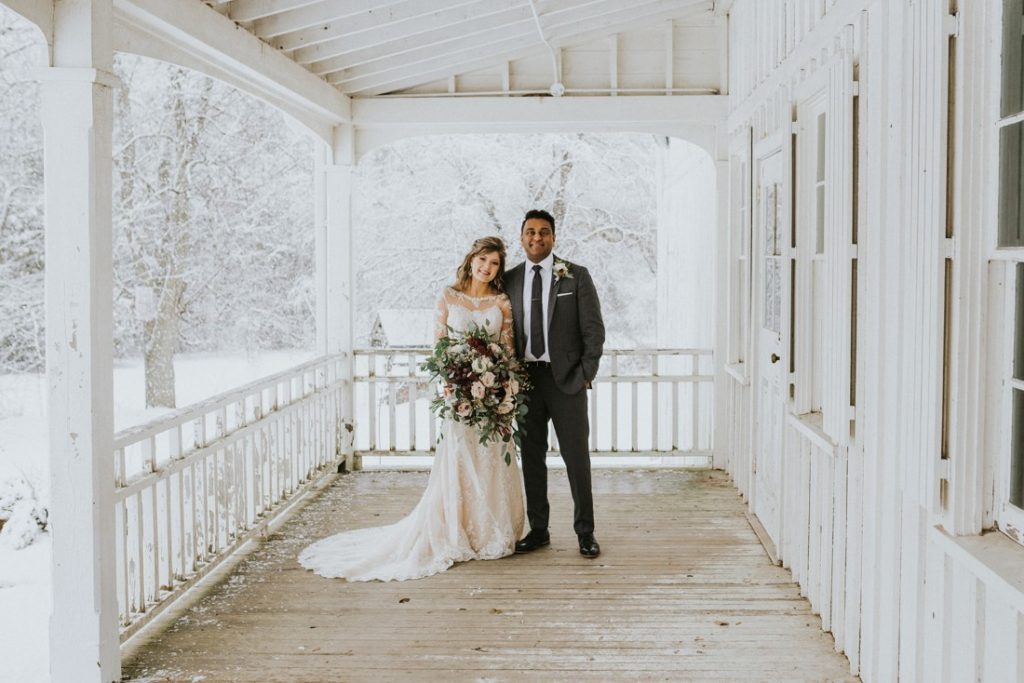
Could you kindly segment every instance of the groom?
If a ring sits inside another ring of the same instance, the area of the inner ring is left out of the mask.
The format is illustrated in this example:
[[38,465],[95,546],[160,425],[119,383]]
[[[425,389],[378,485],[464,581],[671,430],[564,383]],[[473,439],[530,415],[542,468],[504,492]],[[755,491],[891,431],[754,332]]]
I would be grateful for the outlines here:
[[599,301],[591,276],[585,268],[552,255],[555,239],[555,220],[547,211],[530,210],[521,225],[521,242],[528,259],[505,274],[505,289],[512,303],[516,352],[527,368],[533,387],[529,392],[528,411],[523,422],[522,464],[531,532],[515,546],[516,552],[527,552],[549,544],[547,482],[548,421],[553,423],[566,469],[574,502],[574,528],[578,536],[580,553],[587,557],[598,557],[601,548],[595,538],[590,459],[588,446],[589,428],[586,390],[597,373],[605,336]]

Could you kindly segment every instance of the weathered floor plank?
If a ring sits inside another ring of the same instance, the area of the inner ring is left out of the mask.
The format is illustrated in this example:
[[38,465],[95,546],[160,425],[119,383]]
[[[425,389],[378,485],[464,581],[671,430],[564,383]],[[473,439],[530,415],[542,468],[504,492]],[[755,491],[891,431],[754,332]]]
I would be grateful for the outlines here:
[[463,563],[438,576],[402,583],[354,583],[320,578],[302,569],[294,558],[307,543],[340,530],[391,523],[411,510],[426,482],[426,473],[358,473],[341,478],[166,630],[139,648],[124,665],[125,681],[244,681],[577,680],[582,674],[597,680],[856,680],[786,571],[771,564],[743,515],[743,506],[724,473],[706,470],[600,471],[593,473],[598,534],[604,552],[596,561],[579,556],[571,527],[571,501],[563,472],[552,471],[552,547],[495,561]]

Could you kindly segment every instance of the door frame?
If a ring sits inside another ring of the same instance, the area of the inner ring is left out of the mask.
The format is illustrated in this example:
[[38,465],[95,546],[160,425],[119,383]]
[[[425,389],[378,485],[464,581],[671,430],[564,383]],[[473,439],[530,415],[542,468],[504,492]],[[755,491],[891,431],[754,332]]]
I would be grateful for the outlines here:
[[[793,222],[793,144],[791,126],[785,125],[753,145],[751,160],[752,195],[751,208],[753,238],[751,242],[751,294],[752,298],[750,332],[751,423],[750,494],[750,513],[762,527],[765,533],[761,540],[775,564],[781,563],[781,551],[785,534],[783,508],[786,486],[784,475],[786,415],[788,410],[790,377],[791,277]],[[776,504],[774,524],[775,538],[768,531],[769,527],[756,514],[763,493],[759,488],[757,470],[760,445],[760,423],[761,407],[760,380],[766,360],[761,349],[764,308],[764,280],[762,250],[764,237],[759,220],[761,203],[760,192],[760,169],[763,161],[780,153],[782,184],[780,195],[784,200],[777,221],[776,236],[782,268],[778,351],[781,395],[782,401],[776,408],[780,441],[777,468],[778,491],[774,492]]]

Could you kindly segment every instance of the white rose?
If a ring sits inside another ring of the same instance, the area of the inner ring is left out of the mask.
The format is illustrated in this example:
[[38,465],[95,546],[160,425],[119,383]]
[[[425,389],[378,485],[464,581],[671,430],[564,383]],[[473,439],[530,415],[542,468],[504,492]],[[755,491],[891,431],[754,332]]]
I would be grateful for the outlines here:
[[480,382],[486,387],[492,387],[497,379],[494,374],[488,371],[483,373],[480,377]]
[[506,414],[510,413],[514,409],[514,405],[511,401],[504,400],[497,406],[497,412],[500,414]]
[[478,399],[483,398],[486,394],[486,387],[481,382],[477,381],[478,382],[474,382],[471,388],[471,393],[473,397]]
[[485,363],[486,358],[478,357],[474,358],[471,364],[472,369],[475,373],[480,374],[484,372],[488,369]]
[[472,407],[469,402],[462,401],[456,409],[457,414],[462,417],[466,417],[470,415],[472,411]]
[[501,351],[501,349],[497,344],[492,342],[493,343],[490,343],[488,348],[492,353],[496,355],[500,355]]

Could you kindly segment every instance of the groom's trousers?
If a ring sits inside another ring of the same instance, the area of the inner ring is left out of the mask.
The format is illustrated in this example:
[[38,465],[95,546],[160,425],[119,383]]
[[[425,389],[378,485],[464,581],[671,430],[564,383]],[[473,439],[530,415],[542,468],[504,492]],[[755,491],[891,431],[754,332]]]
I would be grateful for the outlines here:
[[522,444],[522,467],[527,500],[527,511],[531,529],[546,530],[549,524],[549,505],[547,493],[547,480],[548,422],[553,423],[574,501],[574,529],[577,534],[593,533],[594,521],[590,458],[588,442],[589,436],[588,403],[585,388],[572,396],[563,392],[556,386],[549,363],[526,363],[533,387],[529,392],[528,411],[522,424],[526,432]]

